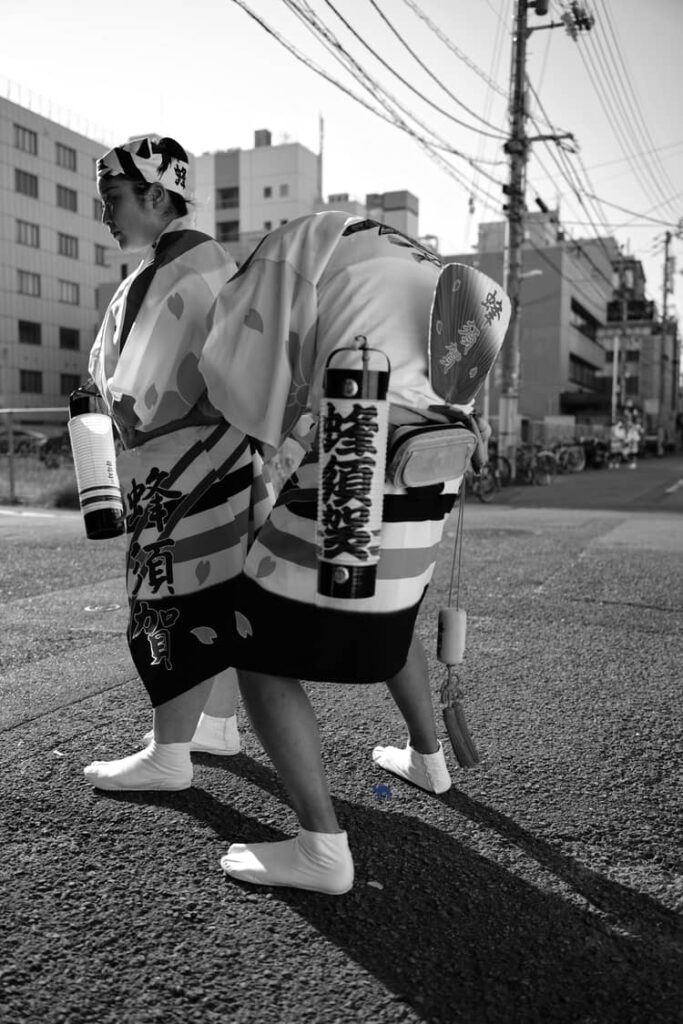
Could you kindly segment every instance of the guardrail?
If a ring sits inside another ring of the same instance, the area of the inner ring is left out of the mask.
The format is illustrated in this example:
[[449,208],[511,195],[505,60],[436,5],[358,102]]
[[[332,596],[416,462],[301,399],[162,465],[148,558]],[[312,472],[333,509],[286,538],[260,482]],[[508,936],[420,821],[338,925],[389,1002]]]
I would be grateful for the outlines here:
[[46,416],[58,414],[63,421],[65,431],[68,418],[68,407],[6,407],[0,408],[0,456],[6,460],[7,476],[6,484],[8,493],[7,498],[12,505],[18,502],[17,487],[19,460],[32,457],[39,457],[41,450],[54,433],[55,424],[53,420],[47,420]]

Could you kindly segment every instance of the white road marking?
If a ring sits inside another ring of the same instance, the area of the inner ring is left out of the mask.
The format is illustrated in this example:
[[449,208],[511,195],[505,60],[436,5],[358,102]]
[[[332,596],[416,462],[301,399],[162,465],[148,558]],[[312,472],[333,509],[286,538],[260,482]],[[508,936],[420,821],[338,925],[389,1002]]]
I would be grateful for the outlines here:
[[673,493],[683,486],[683,477],[670,487],[664,491],[668,494]]
[[20,510],[8,510],[0,509],[0,515],[13,516],[21,516],[47,518],[56,518],[56,513],[34,511]]

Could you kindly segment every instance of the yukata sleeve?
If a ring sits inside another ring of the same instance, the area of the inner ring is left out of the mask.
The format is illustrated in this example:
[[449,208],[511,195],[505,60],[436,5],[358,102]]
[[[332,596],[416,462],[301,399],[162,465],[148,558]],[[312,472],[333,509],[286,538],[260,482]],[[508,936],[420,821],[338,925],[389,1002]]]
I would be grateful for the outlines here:
[[223,286],[210,315],[208,336],[199,361],[199,370],[206,383],[209,400],[229,422],[264,444],[270,452],[277,450],[309,406],[311,383],[315,369],[317,322],[317,295],[315,285],[285,259],[255,258]]

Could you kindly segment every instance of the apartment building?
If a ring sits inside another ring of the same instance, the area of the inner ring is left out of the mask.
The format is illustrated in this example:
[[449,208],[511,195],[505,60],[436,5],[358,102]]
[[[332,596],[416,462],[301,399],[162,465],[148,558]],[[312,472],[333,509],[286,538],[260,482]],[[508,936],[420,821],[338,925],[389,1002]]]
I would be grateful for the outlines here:
[[[519,410],[523,438],[527,435],[526,424],[569,415],[581,418],[581,395],[599,395],[605,387],[606,357],[598,334],[606,319],[607,304],[612,296],[612,265],[602,250],[588,252],[584,244],[565,240],[555,211],[527,214],[521,295],[520,370]],[[504,283],[505,222],[480,224],[477,252],[444,257],[448,260],[476,266],[495,280]],[[498,360],[490,382],[490,409],[494,422],[500,397],[502,360]]]
[[0,97],[0,319],[0,408],[66,406],[68,395],[87,375],[88,354],[98,326],[97,288],[112,277],[112,239],[101,223],[101,210],[95,186],[95,162],[107,146]]
[[387,222],[412,237],[418,237],[419,199],[407,190],[368,194],[363,202],[351,199],[348,193],[335,193],[324,199],[322,195],[322,157],[298,143],[290,142],[273,145],[271,132],[265,128],[254,132],[254,147],[250,149],[233,149],[202,154],[195,159],[196,226],[220,241],[241,264],[264,234],[300,216],[325,210],[342,210],[352,215],[366,216]]
[[612,402],[617,409],[632,407],[640,410],[647,434],[659,434],[664,441],[673,441],[676,431],[676,418],[679,407],[679,380],[680,344],[676,319],[667,317],[664,323],[655,302],[646,298],[646,278],[641,262],[632,256],[624,255],[612,240],[607,240],[612,259],[614,291],[607,308],[606,325],[600,333],[600,339],[605,348],[607,369],[611,382]]

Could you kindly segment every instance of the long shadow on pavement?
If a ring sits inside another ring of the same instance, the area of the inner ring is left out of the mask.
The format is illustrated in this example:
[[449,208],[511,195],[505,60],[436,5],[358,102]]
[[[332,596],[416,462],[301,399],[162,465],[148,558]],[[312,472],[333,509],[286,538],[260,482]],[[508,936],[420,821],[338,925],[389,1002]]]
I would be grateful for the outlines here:
[[[226,885],[268,894],[297,912],[330,941],[393,992],[392,1003],[412,1007],[424,1021],[469,1024],[510,1021],[599,1024],[673,1024],[681,1010],[680,944],[675,941],[674,915],[649,898],[589,871],[534,837],[506,817],[454,790],[440,800],[445,806],[500,833],[569,884],[605,914],[587,908],[583,900],[543,891],[423,821],[398,812],[388,804],[377,810],[335,800],[341,823],[347,829],[356,867],[356,885],[349,895],[331,898],[295,890],[242,886],[226,877]],[[280,831],[246,818],[199,788],[175,797],[157,794],[114,795],[118,799],[171,806],[209,825],[223,841],[263,841],[285,838]],[[230,771],[282,799],[283,792],[274,771],[244,756],[231,759]]]

